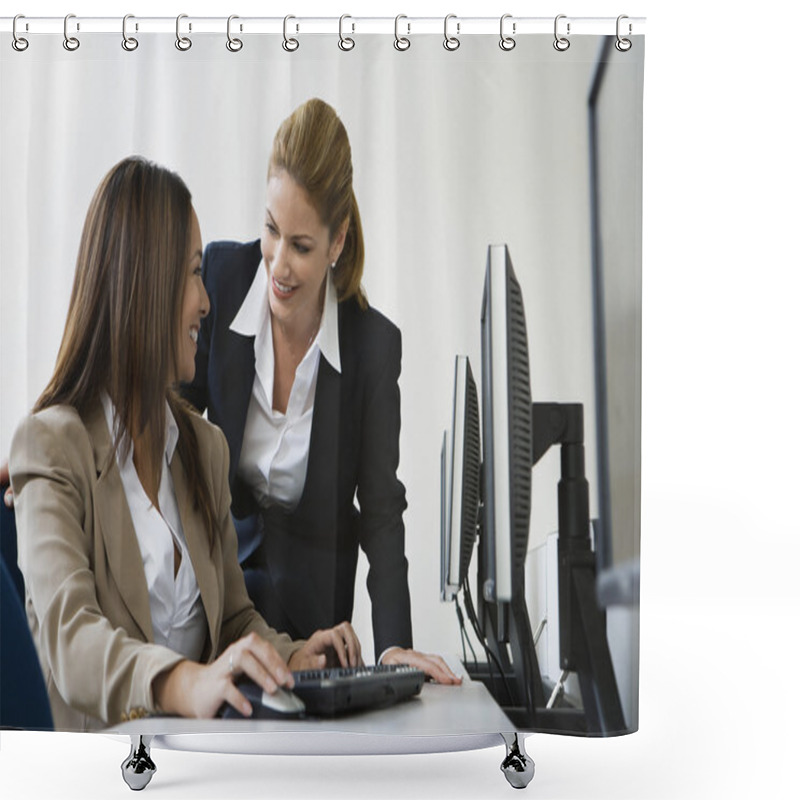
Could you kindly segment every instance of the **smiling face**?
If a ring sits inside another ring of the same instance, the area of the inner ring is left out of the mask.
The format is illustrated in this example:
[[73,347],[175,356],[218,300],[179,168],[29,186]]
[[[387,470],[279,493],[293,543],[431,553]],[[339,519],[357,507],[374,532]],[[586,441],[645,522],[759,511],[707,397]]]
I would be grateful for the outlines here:
[[202,279],[201,271],[202,255],[202,243],[198,219],[192,208],[190,242],[186,266],[186,273],[178,338],[177,354],[178,362],[176,369],[178,381],[189,382],[194,378],[198,335],[202,318],[207,315],[210,303]]
[[270,310],[274,320],[288,330],[301,334],[317,322],[321,311],[322,295],[328,266],[340,256],[347,229],[346,222],[332,239],[328,228],[310,202],[306,191],[282,169],[269,176],[267,187],[267,204],[264,230],[261,241],[262,254],[269,278],[269,296]]

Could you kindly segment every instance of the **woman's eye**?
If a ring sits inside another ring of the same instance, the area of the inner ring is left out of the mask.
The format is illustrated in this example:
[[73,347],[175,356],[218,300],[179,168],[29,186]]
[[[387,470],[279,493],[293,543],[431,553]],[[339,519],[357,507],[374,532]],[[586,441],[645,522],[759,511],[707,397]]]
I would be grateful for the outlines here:
[[306,246],[299,243],[295,245],[295,248],[299,254],[305,254],[309,252],[309,248]]
[[277,235],[277,230],[273,224],[269,222],[266,222],[265,225],[266,230],[273,236]]

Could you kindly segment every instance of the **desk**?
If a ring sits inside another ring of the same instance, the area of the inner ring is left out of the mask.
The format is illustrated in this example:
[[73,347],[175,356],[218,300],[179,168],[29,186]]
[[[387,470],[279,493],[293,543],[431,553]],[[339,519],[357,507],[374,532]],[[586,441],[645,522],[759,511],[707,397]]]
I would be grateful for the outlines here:
[[[199,720],[171,717],[150,718],[127,722],[107,729],[106,733],[121,734],[132,737],[131,755],[123,764],[123,777],[131,785],[125,769],[143,773],[148,770],[131,763],[139,757],[150,763],[149,748],[215,753],[287,755],[410,754],[463,751],[493,747],[505,741],[508,756],[501,766],[510,782],[527,785],[533,775],[533,762],[525,755],[522,738],[484,686],[465,677],[461,686],[448,686],[426,683],[419,696],[390,707],[333,719],[245,720]],[[149,775],[142,779],[145,786],[155,770],[154,764]]]

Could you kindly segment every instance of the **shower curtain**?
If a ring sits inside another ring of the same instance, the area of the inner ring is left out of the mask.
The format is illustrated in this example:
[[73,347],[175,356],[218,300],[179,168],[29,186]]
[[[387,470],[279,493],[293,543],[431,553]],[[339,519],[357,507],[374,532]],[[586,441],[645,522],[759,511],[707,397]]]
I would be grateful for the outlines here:
[[[644,36],[621,39],[612,18],[602,33],[577,35],[556,19],[553,33],[524,34],[524,23],[497,19],[499,34],[468,34],[468,20],[440,20],[441,33],[417,33],[396,19],[385,33],[363,33],[346,21],[329,20],[325,32],[305,33],[302,20],[285,20],[281,32],[257,33],[236,21],[217,20],[215,32],[202,32],[202,22],[152,32],[132,18],[119,33],[80,31],[67,19],[63,33],[25,33],[19,20],[18,47],[6,31],[0,44],[0,178],[0,463],[7,459],[11,437],[52,373],[67,308],[82,223],[94,188],[112,165],[127,155],[140,154],[180,173],[192,192],[204,242],[257,239],[262,228],[267,161],[275,128],[296,106],[315,96],[334,106],[351,136],[355,188],[365,232],[365,287],[370,302],[401,329],[403,340],[399,474],[409,502],[404,517],[415,647],[449,655],[467,671],[473,657],[464,636],[480,651],[479,631],[461,628],[452,602],[441,601],[441,440],[452,421],[454,357],[468,355],[480,385],[482,297],[488,247],[506,244],[525,304],[532,401],[583,404],[585,463],[597,581],[591,588],[602,619],[622,723],[599,734],[630,732],[638,728],[638,599],[641,349],[641,180]],[[558,491],[560,464],[554,448],[533,467],[525,573],[525,602],[543,683],[556,706],[582,706],[578,669],[563,669],[564,620],[559,620]],[[359,562],[353,622],[367,654],[373,649],[364,557]],[[472,594],[477,596],[477,549],[471,563]],[[520,724],[520,730],[553,730],[550,726]]]

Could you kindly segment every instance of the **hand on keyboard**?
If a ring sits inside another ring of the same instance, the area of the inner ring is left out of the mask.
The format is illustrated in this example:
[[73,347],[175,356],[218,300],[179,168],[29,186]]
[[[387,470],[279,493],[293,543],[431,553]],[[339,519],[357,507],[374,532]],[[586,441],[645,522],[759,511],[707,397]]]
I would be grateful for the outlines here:
[[361,647],[358,637],[349,622],[343,622],[333,628],[316,631],[301,649],[295,652],[289,659],[289,666],[293,671],[337,666],[358,667],[364,664],[361,654]]
[[396,647],[389,650],[384,654],[381,663],[385,665],[402,664],[407,664],[421,670],[430,678],[440,684],[453,685],[461,685],[462,679],[454,674],[448,665],[439,655],[422,653],[415,650]]

